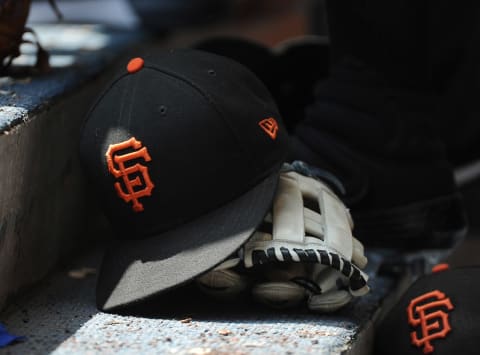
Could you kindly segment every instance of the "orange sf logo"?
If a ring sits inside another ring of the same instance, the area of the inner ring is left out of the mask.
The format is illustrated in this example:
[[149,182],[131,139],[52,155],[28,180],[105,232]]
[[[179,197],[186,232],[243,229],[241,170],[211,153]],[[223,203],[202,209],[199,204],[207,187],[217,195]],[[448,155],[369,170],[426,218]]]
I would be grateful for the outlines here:
[[[147,167],[138,163],[130,166],[126,167],[124,163],[141,158],[147,162],[152,161],[146,147],[143,147],[141,142],[132,137],[131,139],[117,144],[110,145],[106,154],[106,158],[109,172],[117,179],[121,177],[127,192],[123,191],[120,182],[116,182],[114,186],[119,197],[123,199],[126,203],[133,202],[132,208],[136,212],[140,212],[144,210],[143,205],[139,202],[139,198],[151,195],[151,192],[154,186],[149,176]],[[140,173],[143,178],[144,186],[142,189],[135,189],[143,185],[139,175],[131,180],[131,174]],[[129,153],[114,155],[119,151],[129,148],[136,150]]]
[[266,133],[274,140],[275,140],[277,135],[278,129],[278,125],[277,121],[273,118],[266,118],[259,122],[259,125],[264,131]]
[[421,338],[419,339],[416,331],[410,333],[412,344],[418,347],[423,347],[423,353],[428,354],[433,352],[434,348],[431,344],[432,340],[444,338],[451,330],[448,318],[448,313],[441,309],[444,308],[449,311],[454,308],[450,299],[445,296],[445,294],[435,289],[434,291],[427,293],[416,298],[411,301],[407,309],[408,319],[409,324],[415,327],[420,326],[421,334]]

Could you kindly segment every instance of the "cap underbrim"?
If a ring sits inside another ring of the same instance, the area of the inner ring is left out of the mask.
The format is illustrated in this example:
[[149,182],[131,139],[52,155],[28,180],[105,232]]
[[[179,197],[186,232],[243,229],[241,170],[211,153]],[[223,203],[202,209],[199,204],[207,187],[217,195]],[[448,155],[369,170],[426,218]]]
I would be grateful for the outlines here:
[[218,265],[245,243],[260,224],[270,208],[278,182],[278,171],[240,197],[210,213],[177,228],[143,240],[127,241],[118,241],[106,251],[97,284],[97,306],[100,310],[111,312],[139,303],[185,283]]

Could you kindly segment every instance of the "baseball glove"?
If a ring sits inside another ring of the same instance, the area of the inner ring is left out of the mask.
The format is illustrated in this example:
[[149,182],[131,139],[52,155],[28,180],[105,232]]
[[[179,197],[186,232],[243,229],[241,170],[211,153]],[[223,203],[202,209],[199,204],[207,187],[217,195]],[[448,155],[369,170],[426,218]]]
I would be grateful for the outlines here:
[[255,300],[275,308],[287,308],[297,306],[306,300],[309,309],[318,312],[330,312],[340,309],[351,301],[353,297],[363,296],[369,291],[367,274],[362,270],[367,264],[363,246],[352,234],[353,222],[348,211],[332,190],[319,177],[314,177],[304,163],[295,162],[291,165],[286,165],[280,175],[279,184],[271,211],[266,217],[251,239],[233,256],[213,270],[195,280],[201,290],[210,295],[222,299],[232,299],[249,292]]
[[[14,59],[20,55],[20,45],[24,43],[33,43],[38,47],[37,56],[36,68],[42,72],[49,70],[48,57],[48,53],[41,47],[35,34],[32,29],[25,27],[31,4],[31,0],[0,0],[0,74],[4,73]],[[61,13],[53,0],[48,0],[59,19],[61,17]],[[25,33],[32,33],[35,38],[34,42],[22,39]]]

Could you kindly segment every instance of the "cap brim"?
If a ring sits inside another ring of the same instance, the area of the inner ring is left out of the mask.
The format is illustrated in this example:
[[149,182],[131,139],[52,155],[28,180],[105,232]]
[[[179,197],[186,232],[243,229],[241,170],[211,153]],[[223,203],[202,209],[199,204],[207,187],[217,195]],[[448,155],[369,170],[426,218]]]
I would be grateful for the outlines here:
[[218,265],[245,243],[262,221],[272,203],[278,181],[278,172],[271,175],[242,196],[210,213],[177,228],[143,240],[127,241],[119,241],[108,249],[104,257],[97,284],[97,306],[100,310],[111,312],[139,303],[185,283]]

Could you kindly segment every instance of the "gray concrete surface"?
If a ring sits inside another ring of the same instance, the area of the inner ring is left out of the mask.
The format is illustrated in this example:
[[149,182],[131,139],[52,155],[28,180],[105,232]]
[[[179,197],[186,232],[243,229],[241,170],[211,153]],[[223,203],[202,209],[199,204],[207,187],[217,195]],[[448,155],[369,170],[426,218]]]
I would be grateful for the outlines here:
[[171,354],[304,354],[308,353],[323,354],[368,354],[373,337],[373,323],[399,292],[392,292],[401,285],[392,278],[379,275],[377,271],[384,260],[392,260],[385,254],[378,251],[369,252],[368,272],[370,276],[371,293],[357,300],[336,315],[315,315],[304,310],[288,311],[271,311],[250,303],[220,304],[205,298],[194,289],[179,290],[168,296],[156,300],[133,316],[114,315],[98,312],[94,304],[95,276],[77,279],[68,276],[69,270],[85,267],[98,268],[100,260],[100,253],[98,249],[57,272],[35,290],[16,301],[0,316],[1,320],[13,334],[26,336],[26,341],[0,350],[0,354]]
[[68,255],[86,240],[85,228],[88,223],[88,212],[91,208],[87,201],[85,184],[77,158],[77,147],[80,127],[87,110],[103,85],[106,75],[100,75],[134,36],[104,32],[97,26],[66,26],[54,25],[35,28],[41,41],[51,54],[52,71],[47,75],[33,75],[26,67],[35,59],[35,55],[26,49],[25,54],[15,60],[11,71],[16,77],[0,77],[0,310],[10,297],[26,286],[38,281],[56,264],[60,257]]

